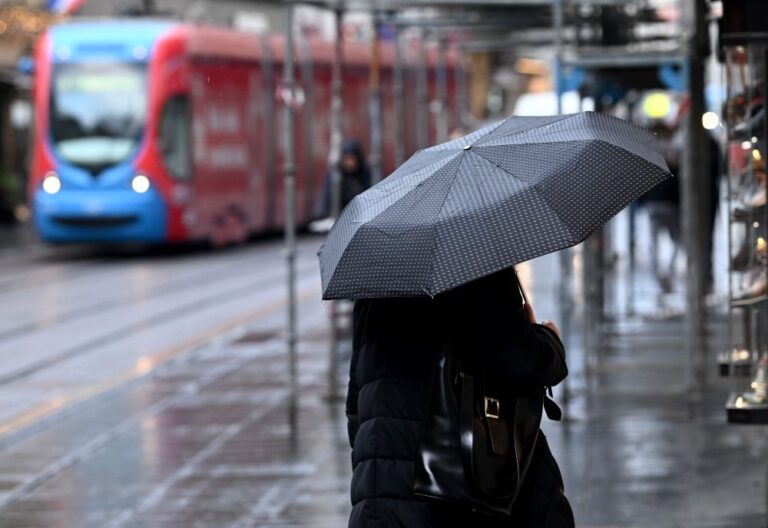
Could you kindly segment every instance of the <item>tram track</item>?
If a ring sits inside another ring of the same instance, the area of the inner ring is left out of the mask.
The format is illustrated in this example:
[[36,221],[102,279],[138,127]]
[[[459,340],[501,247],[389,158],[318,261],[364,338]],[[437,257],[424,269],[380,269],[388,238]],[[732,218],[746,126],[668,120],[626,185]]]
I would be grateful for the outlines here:
[[[285,358],[275,330],[283,327],[281,313],[285,308],[282,242],[269,240],[233,250],[185,255],[92,259],[79,256],[51,264],[50,257],[35,254],[8,278],[25,276],[24,285],[7,290],[0,287],[0,443],[0,465],[5,472],[19,455],[31,449],[39,454],[25,466],[24,473],[7,473],[0,494],[0,519],[12,517],[15,506],[73,467],[89,464],[105,450],[113,450],[152,419],[182,405],[192,395],[260,360],[271,358],[253,372],[267,372]],[[300,305],[322,318],[323,312],[317,310],[320,291],[315,255],[317,237],[300,238],[297,292]],[[220,357],[218,350],[253,325],[269,329],[270,338],[259,346],[263,353],[238,357],[237,349],[228,349],[233,361],[211,362],[211,373],[196,358]],[[250,424],[285,401],[285,394],[277,391],[269,401],[257,402],[263,410],[243,422]],[[40,441],[63,433],[81,439],[70,443],[56,441],[43,451],[37,449]],[[107,420],[92,420],[106,409],[114,409]],[[175,383],[180,382],[171,393],[155,388]],[[123,401],[133,402],[129,408],[122,405]]]
[[[200,285],[203,281],[210,281],[212,277],[222,276],[226,278],[248,266],[253,266],[253,253],[242,253],[235,261],[227,260],[210,262],[211,266],[201,269],[200,262],[189,266],[189,275],[176,273],[156,279],[156,283],[148,285],[148,293],[144,295],[135,295],[130,285],[120,284],[120,297],[116,298],[114,290],[93,302],[86,301],[84,305],[66,308],[61,312],[33,320],[27,320],[17,324],[12,323],[6,328],[0,327],[0,348],[4,341],[59,324],[95,314],[112,307],[117,303],[134,304],[146,302],[161,296],[169,296]],[[260,265],[269,266],[278,256],[279,248],[269,248],[270,253],[259,256]],[[14,310],[12,306],[20,301],[12,296],[0,297],[10,313]],[[90,289],[98,290],[101,284],[92,282],[86,286]],[[111,286],[115,278],[107,278],[102,286]],[[116,269],[111,273],[119,273]],[[18,310],[14,315],[18,318]]]
[[[122,421],[117,425],[103,432],[78,449],[65,454],[60,457],[36,474],[28,478],[0,499],[0,512],[11,504],[28,495],[51,479],[75,464],[89,457],[122,434],[137,426],[142,422],[159,414],[174,405],[205,389],[218,381],[251,363],[267,356],[262,355],[243,360],[236,360],[228,362],[210,373],[202,379],[191,382],[181,389],[155,403],[141,412]],[[273,406],[284,400],[287,395],[287,391],[281,391],[272,396],[266,408],[260,412],[265,413],[272,410]]]
[[25,259],[24,265],[17,269],[9,269],[8,265],[0,264],[3,271],[0,280],[0,291],[7,292],[21,292],[28,289],[48,286],[64,280],[69,280],[96,275],[109,273],[109,270],[99,270],[98,266],[104,264],[108,260],[86,259],[78,261],[79,267],[75,268],[64,262],[56,261],[50,262],[40,258]]
[[[10,505],[23,499],[69,468],[88,459],[122,436],[171,408],[186,403],[194,394],[200,394],[222,380],[263,359],[283,357],[281,353],[267,343],[258,350],[243,356],[238,356],[219,365],[201,376],[181,385],[172,392],[153,401],[146,402],[144,408],[137,409],[130,415],[117,421],[83,444],[72,450],[66,450],[51,460],[0,496],[0,512],[4,512]],[[139,388],[156,374],[170,368],[174,369],[180,368],[169,364],[169,360],[175,358],[192,360],[196,357],[192,352],[205,350],[214,335],[232,336],[233,330],[273,316],[284,307],[285,302],[281,300],[270,304],[222,327],[171,354],[166,351],[159,351],[154,355],[164,357],[165,361],[159,363],[151,370],[144,373],[126,372],[104,386],[100,385],[89,391],[86,398],[75,397],[69,402],[70,412],[60,408],[56,414],[65,418],[76,412],[85,412],[90,401],[117,396]],[[125,512],[114,520],[121,524],[152,503],[155,496],[162,497],[165,491],[192,467],[209,456],[223,443],[242,430],[243,425],[239,422],[220,431],[213,440],[192,459],[176,470],[166,482],[154,488],[153,493],[146,497],[136,509]],[[19,426],[9,428],[7,423],[0,423],[0,438],[3,450],[8,449],[26,437],[23,430],[31,430],[33,435],[40,430],[33,425],[42,422],[50,423],[50,419],[35,417],[35,423],[23,423]],[[243,419],[242,424],[253,423],[287,400],[287,391],[283,389],[273,392]],[[306,302],[320,292],[316,287],[309,287],[299,291],[299,301]],[[301,385],[311,385],[320,373],[315,371],[311,377],[303,379]]]
[[99,251],[97,247],[50,247],[42,254],[25,258],[12,269],[0,262],[3,272],[0,278],[0,291],[7,293],[15,292],[20,295],[49,287],[64,282],[91,281],[95,278],[103,278],[111,274],[133,267],[137,263],[153,264],[176,261],[188,266],[193,266],[199,262],[217,259],[230,253],[247,252],[265,242],[271,244],[271,241],[265,240],[237,248],[230,248],[217,251],[192,248],[173,248],[163,251],[150,248],[144,251]]
[[[267,276],[246,282],[241,282],[228,288],[182,304],[173,304],[168,308],[139,319],[131,323],[111,329],[94,338],[46,356],[23,367],[4,373],[0,373],[0,386],[6,385],[17,380],[27,377],[41,370],[92,351],[106,344],[129,337],[133,334],[145,331],[149,328],[165,325],[175,320],[179,320],[205,305],[234,298],[239,295],[252,295],[251,291],[268,286],[274,286],[276,281],[282,273],[282,269],[275,273],[271,273]],[[296,269],[299,274],[313,272],[314,263],[308,263]],[[282,284],[278,283],[278,287],[282,289]]]
[[93,266],[97,269],[96,274],[102,273],[98,267],[110,261],[111,257],[94,247],[82,246],[53,246],[40,243],[27,247],[18,248],[14,250],[5,250],[5,254],[0,254],[0,268],[2,272],[0,279],[0,292],[22,291],[29,288],[46,286],[63,280],[75,279],[95,272],[91,269],[82,269]]

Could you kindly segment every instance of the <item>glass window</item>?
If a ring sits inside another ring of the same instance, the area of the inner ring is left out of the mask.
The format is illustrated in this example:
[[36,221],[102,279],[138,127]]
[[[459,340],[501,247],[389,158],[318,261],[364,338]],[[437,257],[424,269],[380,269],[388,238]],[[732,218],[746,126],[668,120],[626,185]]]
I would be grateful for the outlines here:
[[187,96],[175,96],[168,100],[164,107],[160,122],[159,139],[159,144],[167,170],[178,180],[189,180],[192,176],[190,140],[189,105]]
[[147,108],[146,65],[111,63],[57,65],[54,70],[51,94],[51,138],[57,154],[66,161],[95,173],[126,160],[135,153],[141,140],[146,120]]

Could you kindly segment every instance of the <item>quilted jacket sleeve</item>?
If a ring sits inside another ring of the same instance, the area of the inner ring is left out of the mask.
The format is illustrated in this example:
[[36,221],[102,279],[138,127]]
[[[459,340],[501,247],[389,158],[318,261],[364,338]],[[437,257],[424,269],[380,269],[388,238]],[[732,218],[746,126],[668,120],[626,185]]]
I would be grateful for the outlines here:
[[497,374],[512,383],[536,386],[555,386],[567,376],[564,345],[555,332],[544,326],[530,322],[521,308],[507,313],[506,322],[498,325],[499,329],[498,333],[488,340],[486,370]]
[[539,360],[536,370],[539,373],[541,382],[547,386],[554,386],[561,382],[568,374],[565,358],[565,351],[564,346],[561,340],[554,331],[545,326],[537,324],[530,324],[531,330],[527,340],[527,347]]
[[350,446],[354,448],[354,441],[359,427],[358,404],[358,397],[360,388],[358,384],[356,370],[361,347],[365,339],[364,333],[365,329],[365,319],[367,315],[368,309],[366,301],[357,301],[354,306],[353,319],[353,352],[350,365],[348,388],[346,402],[346,411],[349,442]]

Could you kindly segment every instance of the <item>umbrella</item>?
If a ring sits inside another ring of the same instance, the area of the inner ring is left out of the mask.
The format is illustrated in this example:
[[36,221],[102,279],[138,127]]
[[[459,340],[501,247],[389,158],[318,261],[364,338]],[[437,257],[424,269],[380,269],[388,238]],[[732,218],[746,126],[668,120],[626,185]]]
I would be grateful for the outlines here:
[[512,117],[466,136],[417,152],[391,175],[350,202],[332,228],[318,254],[320,263],[324,299],[427,296],[431,297],[488,274],[579,243],[642,194],[671,175],[651,133],[628,122],[603,114],[589,112],[545,117]]

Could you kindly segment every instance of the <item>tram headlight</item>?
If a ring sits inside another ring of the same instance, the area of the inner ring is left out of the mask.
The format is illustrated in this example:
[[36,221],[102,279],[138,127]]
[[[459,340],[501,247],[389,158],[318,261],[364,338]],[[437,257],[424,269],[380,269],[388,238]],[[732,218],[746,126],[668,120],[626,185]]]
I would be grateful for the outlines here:
[[148,177],[144,175],[140,174],[135,176],[134,176],[131,182],[131,187],[134,192],[141,194],[147,192],[150,188],[150,181]]
[[42,183],[42,187],[45,192],[52,195],[58,193],[61,188],[61,182],[57,174],[50,172],[44,177]]

